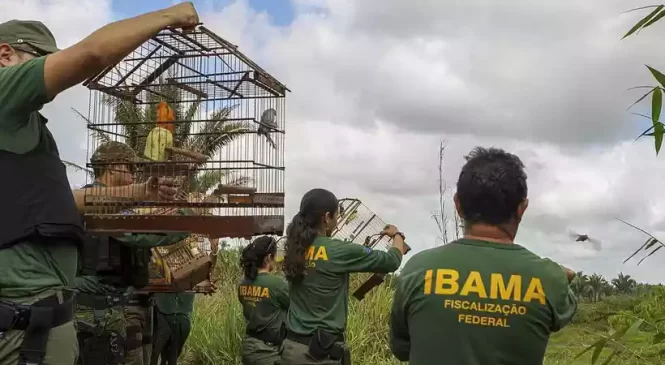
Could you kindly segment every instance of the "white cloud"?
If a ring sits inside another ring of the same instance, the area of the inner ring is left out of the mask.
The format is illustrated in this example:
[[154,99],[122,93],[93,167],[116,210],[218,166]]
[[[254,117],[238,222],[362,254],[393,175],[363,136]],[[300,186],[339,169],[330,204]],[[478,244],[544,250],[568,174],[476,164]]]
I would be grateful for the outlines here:
[[[660,25],[622,42],[620,38],[638,16],[619,15],[623,10],[640,5],[614,0],[567,4],[518,1],[507,7],[497,3],[477,0],[456,3],[422,0],[417,7],[400,0],[383,0],[380,5],[348,0],[295,0],[296,18],[289,28],[270,25],[268,17],[251,10],[243,0],[215,12],[209,6],[201,17],[207,26],[236,45],[294,91],[287,98],[287,219],[296,213],[301,195],[310,188],[325,187],[342,197],[358,197],[385,220],[396,224],[406,233],[415,251],[435,245],[436,228],[429,212],[437,206],[437,155],[439,139],[448,139],[445,177],[453,188],[465,154],[476,145],[501,147],[519,155],[527,165],[530,205],[516,240],[536,253],[550,257],[574,269],[614,276],[619,270],[645,281],[658,281],[665,273],[658,256],[636,268],[635,262],[622,265],[622,261],[647,238],[613,219],[618,217],[665,236],[665,199],[658,193],[665,174],[663,159],[655,158],[650,140],[631,143],[637,130],[625,109],[638,95],[624,92],[629,87],[651,82],[643,64],[663,65],[663,57],[654,46]],[[95,1],[23,2],[8,1],[0,4],[0,19],[21,16],[42,17],[60,38],[73,42],[109,20],[108,3]],[[85,132],[68,108],[73,105],[86,111],[87,92],[76,90],[59,98],[47,111],[65,158],[83,162],[85,158],[79,147]],[[601,252],[569,239],[569,229],[597,237],[605,244]],[[86,16],[67,17],[59,7],[87,6]]]
[[[103,24],[108,23],[111,19],[110,1],[104,0],[61,0],[57,1],[37,0],[20,1],[16,0],[0,1],[0,23],[12,19],[38,20],[42,22],[52,31],[60,48],[64,48],[72,45],[91,33]],[[53,102],[45,106],[42,112],[49,120],[48,126],[57,141],[62,159],[74,162],[80,165],[85,165],[86,157],[86,132],[85,123],[70,109],[74,108],[87,116],[89,103],[88,90],[81,86],[77,86],[57,96]],[[73,184],[82,185],[85,180],[84,174],[74,171],[69,171],[70,180]]]

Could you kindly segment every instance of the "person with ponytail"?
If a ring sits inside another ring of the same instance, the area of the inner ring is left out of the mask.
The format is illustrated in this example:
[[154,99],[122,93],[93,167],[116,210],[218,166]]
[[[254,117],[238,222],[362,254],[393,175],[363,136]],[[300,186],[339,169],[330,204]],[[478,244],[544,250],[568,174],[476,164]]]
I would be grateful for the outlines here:
[[286,320],[287,333],[282,348],[282,363],[290,365],[311,365],[315,364],[338,365],[350,365],[350,354],[345,342],[345,331],[347,322],[348,308],[349,274],[355,272],[388,273],[398,269],[405,251],[404,236],[394,225],[388,225],[381,233],[393,238],[393,246],[385,252],[331,238],[332,231],[337,224],[338,214],[338,200],[333,193],[324,189],[312,189],[303,196],[300,206],[300,210],[287,227],[283,269],[290,284],[289,294],[291,301]]
[[280,357],[279,350],[285,335],[284,322],[289,305],[288,284],[280,277],[270,274],[276,266],[277,241],[269,236],[262,236],[255,240],[243,249],[240,262],[244,275],[238,286],[238,297],[243,309],[243,314],[246,321],[246,335],[242,343],[242,360],[244,365],[272,365],[279,364]]

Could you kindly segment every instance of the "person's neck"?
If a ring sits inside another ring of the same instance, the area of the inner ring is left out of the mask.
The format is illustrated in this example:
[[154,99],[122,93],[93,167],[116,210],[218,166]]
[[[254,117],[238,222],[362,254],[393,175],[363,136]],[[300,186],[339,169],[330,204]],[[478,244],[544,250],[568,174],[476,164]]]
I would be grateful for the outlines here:
[[270,270],[268,268],[264,267],[259,269],[258,268],[258,273],[268,273]]
[[483,224],[475,224],[465,230],[464,238],[467,239],[487,241],[492,242],[506,244],[514,244],[513,237],[514,233],[510,233],[515,231],[509,228],[501,228],[501,227]]

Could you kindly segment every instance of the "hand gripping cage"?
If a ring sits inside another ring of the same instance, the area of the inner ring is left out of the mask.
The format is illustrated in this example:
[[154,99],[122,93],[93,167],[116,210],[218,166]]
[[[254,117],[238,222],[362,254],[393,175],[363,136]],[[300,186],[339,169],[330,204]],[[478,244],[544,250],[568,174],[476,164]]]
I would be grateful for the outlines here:
[[[352,243],[361,244],[369,248],[387,251],[392,245],[392,238],[379,234],[386,227],[386,223],[358,199],[350,198],[339,199],[339,212],[338,223],[332,233],[332,237]],[[385,274],[373,274],[364,280],[364,282],[353,292],[353,296],[361,301],[369,291],[384,282]],[[407,246],[407,254],[411,248]]]
[[[186,232],[214,238],[245,238],[265,234],[282,234],[284,229],[284,171],[285,99],[287,88],[233,45],[203,26],[198,26],[193,32],[183,33],[173,29],[166,29],[142,45],[121,61],[86,81],[84,85],[90,89],[89,111],[86,119],[88,130],[88,167],[94,171],[88,182],[107,173],[110,178],[125,182],[133,176],[135,184],[116,187],[112,196],[101,194],[101,188],[86,189],[84,218],[88,232],[115,234],[128,232],[141,233]],[[122,158],[108,158],[95,153],[104,150],[111,142],[122,142],[134,151],[135,155]],[[169,180],[179,189],[174,200],[158,194],[158,182]],[[171,267],[169,271],[175,279],[182,268]],[[170,255],[160,248],[154,251],[164,258]],[[177,265],[165,258],[167,265]]]

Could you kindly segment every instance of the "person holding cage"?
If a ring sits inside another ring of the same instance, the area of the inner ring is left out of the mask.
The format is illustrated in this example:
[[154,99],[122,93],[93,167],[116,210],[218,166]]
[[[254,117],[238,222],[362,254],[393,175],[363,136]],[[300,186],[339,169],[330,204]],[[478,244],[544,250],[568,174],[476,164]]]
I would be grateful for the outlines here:
[[5,175],[0,186],[0,200],[3,204],[2,216],[3,228],[0,235],[0,364],[72,365],[78,356],[76,330],[73,322],[74,294],[67,288],[72,287],[77,266],[78,248],[82,245],[84,232],[80,214],[86,211],[85,197],[104,196],[139,198],[158,195],[163,199],[172,198],[175,193],[171,179],[150,179],[147,183],[133,185],[131,189],[100,188],[71,190],[56,142],[47,126],[47,119],[38,112],[59,94],[118,62],[135,49],[162,30],[171,27],[189,30],[199,23],[198,15],[190,1],[168,8],[106,25],[71,47],[60,50],[51,31],[40,21],[14,19],[0,24],[0,165]]
[[288,284],[284,279],[270,273],[276,268],[277,241],[269,236],[263,236],[254,240],[243,249],[240,261],[244,276],[238,285],[238,298],[242,306],[246,325],[246,332],[242,344],[242,360],[244,365],[278,365],[280,360],[279,350],[285,335],[284,321],[289,307]]
[[397,277],[390,319],[390,347],[397,359],[413,365],[426,365],[444,363],[464,365],[481,364],[525,365],[542,364],[550,333],[558,331],[570,322],[577,308],[577,299],[568,284],[575,276],[574,272],[550,260],[538,256],[514,242],[520,222],[528,206],[526,174],[519,158],[500,149],[478,147],[469,154],[459,176],[454,202],[458,213],[464,222],[464,237],[446,245],[423,251],[411,258]]
[[[149,294],[133,294],[134,289],[139,289],[148,285],[149,278],[150,248],[174,244],[188,238],[188,234],[155,235],[151,234],[127,234],[123,236],[86,235],[80,256],[81,260],[78,275],[75,280],[75,288],[77,292],[77,304],[76,313],[80,351],[79,364],[144,364],[144,346],[150,343],[151,331],[150,331],[152,299]],[[134,180],[134,165],[143,162],[128,145],[113,140],[100,145],[91,158],[95,181],[83,188],[98,187],[115,187],[131,185]]]
[[286,320],[287,334],[283,343],[281,356],[283,364],[296,365],[324,364],[331,365],[336,364],[349,365],[351,360],[349,350],[345,343],[345,334],[348,312],[349,273],[356,272],[389,273],[398,269],[406,249],[403,235],[394,225],[389,225],[380,233],[393,238],[393,245],[385,252],[330,238],[332,231],[337,224],[339,213],[338,200],[334,194],[324,189],[313,189],[306,193],[301,200],[300,209],[287,228],[283,269],[290,284],[290,304]]

